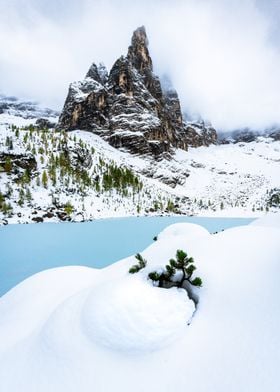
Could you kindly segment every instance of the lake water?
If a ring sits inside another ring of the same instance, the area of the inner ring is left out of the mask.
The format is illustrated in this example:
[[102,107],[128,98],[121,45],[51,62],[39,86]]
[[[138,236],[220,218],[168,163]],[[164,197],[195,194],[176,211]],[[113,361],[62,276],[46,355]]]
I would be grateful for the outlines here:
[[188,222],[200,224],[211,232],[219,231],[223,229],[250,223],[253,219],[233,218],[182,217],[151,217],[107,219],[81,223],[61,223],[57,224],[51,223],[20,225],[10,225],[0,227],[0,296],[26,278],[40,271],[50,268],[71,265],[79,265],[102,268],[118,260],[141,251],[149,245],[157,234],[170,224],[182,222]]

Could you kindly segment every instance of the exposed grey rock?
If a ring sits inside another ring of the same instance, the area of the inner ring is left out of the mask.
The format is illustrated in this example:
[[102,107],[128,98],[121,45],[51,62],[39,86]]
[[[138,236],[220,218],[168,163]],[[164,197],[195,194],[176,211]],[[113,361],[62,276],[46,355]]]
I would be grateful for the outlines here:
[[271,207],[279,208],[280,206],[280,189],[278,188],[273,188],[275,189],[271,189],[268,196],[268,206]]
[[174,188],[178,185],[184,185],[184,184],[186,181],[186,176],[185,176],[180,173],[176,174],[170,175],[163,175],[155,176],[153,177],[172,188]]
[[66,149],[65,148],[64,153],[68,155],[72,166],[76,168],[83,169],[90,169],[93,163],[91,155],[88,149],[84,147],[78,146],[74,146],[76,147]]
[[272,138],[276,141],[279,141],[280,139],[280,130],[279,128],[275,128],[275,129],[268,130],[266,133],[267,136]]
[[59,119],[59,128],[67,130],[79,129],[92,130],[92,131],[105,128],[109,126],[108,119],[107,90],[102,84],[88,76],[81,82],[75,82],[71,84],[69,90],[63,110]]
[[33,222],[38,223],[43,223],[44,221],[43,217],[33,217],[32,220]]
[[0,153],[0,167],[4,167],[7,160],[10,160],[12,165],[12,171],[15,167],[17,168],[26,169],[32,171],[36,170],[37,168],[37,163],[35,157],[31,154],[20,154],[4,153]]
[[108,79],[108,73],[106,67],[105,68],[104,64],[99,64],[98,66],[94,63],[93,63],[90,68],[86,75],[86,78],[90,78],[96,81],[102,85],[105,85]]
[[54,128],[56,127],[56,123],[53,122],[45,118],[40,118],[36,120],[35,125],[37,127],[40,129],[49,129]]

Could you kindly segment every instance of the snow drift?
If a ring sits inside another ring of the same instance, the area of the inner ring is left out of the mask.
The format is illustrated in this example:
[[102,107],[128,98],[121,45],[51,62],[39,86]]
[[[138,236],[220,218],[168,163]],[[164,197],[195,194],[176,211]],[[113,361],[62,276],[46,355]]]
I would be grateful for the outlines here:
[[[213,235],[196,225],[188,224],[173,225],[162,232],[151,246],[141,253],[148,261],[147,268],[132,277],[127,271],[135,261],[132,256],[102,270],[78,267],[66,267],[42,272],[28,279],[13,289],[0,299],[0,368],[1,392],[94,391],[159,391],[234,392],[263,391],[278,392],[280,387],[279,371],[280,351],[279,279],[280,229],[279,219],[267,217],[253,225],[235,228]],[[198,274],[203,280],[203,287],[198,291],[199,303],[195,313],[194,306],[185,291],[174,288],[170,290],[156,288],[145,278],[148,271],[166,263],[175,253],[177,249],[184,249],[195,258]]]

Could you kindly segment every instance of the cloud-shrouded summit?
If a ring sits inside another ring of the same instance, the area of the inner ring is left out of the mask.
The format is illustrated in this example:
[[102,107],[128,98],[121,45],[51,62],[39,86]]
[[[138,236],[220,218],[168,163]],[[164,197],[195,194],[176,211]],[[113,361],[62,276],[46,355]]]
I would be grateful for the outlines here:
[[103,61],[109,69],[120,52],[125,54],[132,31],[138,26],[145,24],[149,40],[149,47],[154,63],[154,69],[157,74],[168,74],[179,94],[183,111],[209,119],[216,128],[227,130],[245,127],[260,129],[280,123],[280,74],[279,31],[280,7],[276,1],[250,0],[230,2],[226,0],[148,1],[144,0],[133,2],[125,0],[110,1],[66,0],[53,1],[37,0],[0,0],[0,42],[1,46],[0,61],[0,90],[5,93],[17,95],[26,98],[32,98],[57,109],[61,109],[68,86],[71,81],[80,79],[92,61]]

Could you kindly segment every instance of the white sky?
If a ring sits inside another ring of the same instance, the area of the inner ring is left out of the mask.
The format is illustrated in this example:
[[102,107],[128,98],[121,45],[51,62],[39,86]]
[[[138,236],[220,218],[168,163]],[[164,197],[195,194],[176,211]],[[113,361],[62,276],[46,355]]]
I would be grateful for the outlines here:
[[109,68],[121,54],[126,54],[132,32],[137,27],[144,24],[148,34],[155,72],[160,75],[168,72],[181,99],[183,110],[193,113],[199,113],[219,129],[233,129],[246,126],[259,129],[280,123],[280,35],[279,31],[280,5],[278,0],[147,0],[136,1],[122,0],[0,0],[0,91],[25,98],[34,99],[54,108],[61,109],[70,82],[82,78],[92,62],[103,61]]

